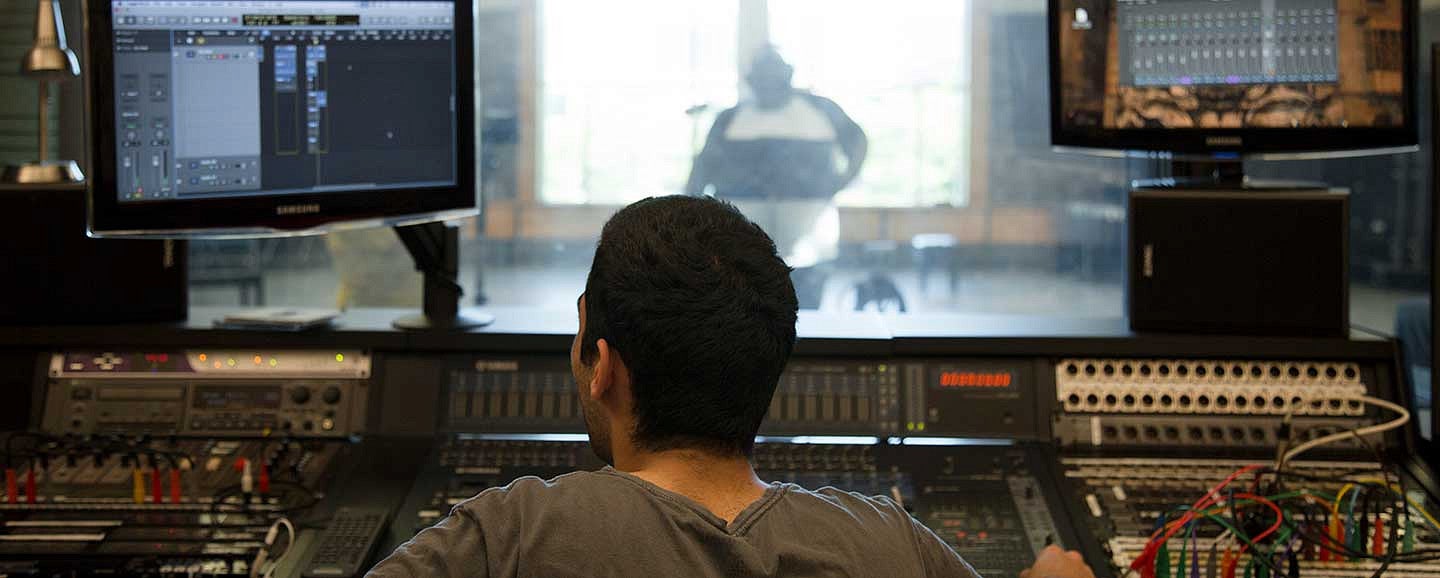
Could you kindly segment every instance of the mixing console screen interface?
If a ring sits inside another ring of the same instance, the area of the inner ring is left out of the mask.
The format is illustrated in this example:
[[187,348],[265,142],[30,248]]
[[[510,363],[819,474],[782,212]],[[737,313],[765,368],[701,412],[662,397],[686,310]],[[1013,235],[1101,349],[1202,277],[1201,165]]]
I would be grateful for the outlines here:
[[1207,2],[1119,2],[1118,8],[1121,85],[1156,86],[1274,82],[1337,82],[1336,0],[1326,0],[1280,3],[1251,0],[1221,3]]
[[1058,13],[1059,49],[1055,65],[1060,69],[1062,122],[1074,129],[1378,128],[1403,126],[1405,80],[1404,0],[1061,0]]
[[118,196],[121,201],[146,201],[325,192],[340,189],[384,189],[452,185],[456,182],[454,2],[277,1],[177,2],[149,0],[114,0],[111,5],[114,13],[115,107]]

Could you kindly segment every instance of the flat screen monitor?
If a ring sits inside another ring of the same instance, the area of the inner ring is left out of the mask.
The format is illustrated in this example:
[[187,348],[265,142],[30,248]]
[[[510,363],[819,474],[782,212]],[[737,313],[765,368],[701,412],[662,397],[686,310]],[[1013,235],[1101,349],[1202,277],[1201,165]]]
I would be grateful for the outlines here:
[[1416,3],[1412,0],[1049,0],[1052,142],[1055,146],[1203,154],[1324,152],[1411,147],[1417,144],[1416,83]]
[[379,221],[395,223],[469,215],[477,212],[471,3],[464,0],[258,0],[250,1],[103,0],[89,2],[89,102],[93,137],[90,229],[98,235],[257,234],[322,229],[340,222]]

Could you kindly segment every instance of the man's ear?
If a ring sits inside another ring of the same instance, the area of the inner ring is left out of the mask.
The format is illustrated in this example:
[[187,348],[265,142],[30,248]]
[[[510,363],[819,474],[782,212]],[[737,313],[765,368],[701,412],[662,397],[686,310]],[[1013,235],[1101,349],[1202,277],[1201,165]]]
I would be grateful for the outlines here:
[[599,401],[622,388],[629,388],[629,375],[628,368],[620,354],[610,346],[604,338],[597,340],[597,353],[593,376],[588,388],[588,393],[592,400]]
[[586,390],[588,395],[592,400],[599,401],[605,397],[613,385],[613,367],[615,359],[614,353],[605,339],[597,339],[594,370],[591,377],[591,381]]

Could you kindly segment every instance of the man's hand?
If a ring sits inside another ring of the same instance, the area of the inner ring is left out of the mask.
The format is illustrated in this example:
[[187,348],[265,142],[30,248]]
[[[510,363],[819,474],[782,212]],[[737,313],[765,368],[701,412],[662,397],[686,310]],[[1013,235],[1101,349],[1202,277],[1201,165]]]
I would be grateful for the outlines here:
[[1065,551],[1054,545],[1050,545],[1042,551],[1034,565],[1020,573],[1020,578],[1095,578],[1093,571],[1083,560],[1078,551]]

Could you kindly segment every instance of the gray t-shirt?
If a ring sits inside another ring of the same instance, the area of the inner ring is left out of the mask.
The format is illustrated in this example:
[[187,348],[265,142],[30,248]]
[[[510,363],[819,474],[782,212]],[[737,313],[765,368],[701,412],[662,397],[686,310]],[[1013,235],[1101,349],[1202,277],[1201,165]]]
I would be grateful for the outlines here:
[[628,474],[608,468],[600,471],[566,474],[547,481],[532,477],[519,478],[506,487],[489,489],[455,507],[448,517],[401,546],[367,575],[378,578],[406,576],[463,577],[675,576],[694,577],[978,577],[974,570],[936,535],[892,501],[829,488],[811,491],[792,484],[774,483],[729,524],[694,501]]

